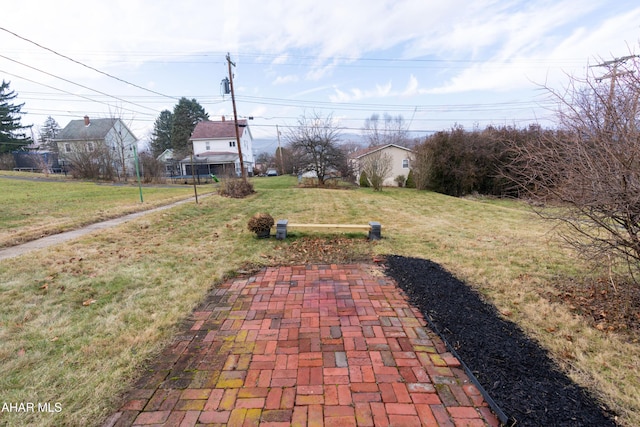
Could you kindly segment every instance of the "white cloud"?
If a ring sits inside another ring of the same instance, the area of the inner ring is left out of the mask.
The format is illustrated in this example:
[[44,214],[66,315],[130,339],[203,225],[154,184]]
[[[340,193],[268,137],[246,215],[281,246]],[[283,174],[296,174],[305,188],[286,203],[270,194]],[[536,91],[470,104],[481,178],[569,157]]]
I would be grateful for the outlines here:
[[289,61],[290,55],[288,54],[287,54],[278,55],[278,56],[272,60],[272,64],[275,65],[279,65],[287,63]]
[[305,77],[308,80],[313,81],[317,81],[322,79],[331,75],[337,64],[335,60],[331,64],[321,65],[312,66],[306,74]]
[[393,90],[391,81],[385,84],[377,84],[371,89],[352,88],[345,91],[334,86],[334,94],[330,95],[329,98],[331,102],[341,103],[362,101],[369,99],[378,99],[406,97],[415,95],[421,93],[418,81],[415,76],[411,75],[405,89],[401,91]]
[[406,87],[402,94],[404,96],[411,96],[416,95],[420,93],[419,83],[417,79],[414,75],[411,75],[408,82]]
[[294,83],[299,81],[299,77],[296,75],[287,75],[285,76],[279,76],[274,80],[272,84],[275,85],[282,85],[287,84]]

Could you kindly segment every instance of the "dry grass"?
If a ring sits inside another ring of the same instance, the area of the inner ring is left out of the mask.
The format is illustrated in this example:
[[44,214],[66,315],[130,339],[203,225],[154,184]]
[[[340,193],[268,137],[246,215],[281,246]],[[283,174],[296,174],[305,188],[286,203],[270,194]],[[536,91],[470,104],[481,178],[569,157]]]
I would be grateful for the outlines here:
[[133,183],[116,185],[66,180],[52,175],[45,177],[39,174],[27,173],[18,174],[17,179],[7,178],[6,172],[0,176],[0,185],[3,200],[0,206],[0,248],[14,245],[37,238],[70,230],[85,225],[166,204],[193,196],[193,189],[188,186],[144,186],[143,191],[144,204],[140,202],[139,187]]
[[441,264],[461,278],[479,289],[503,314],[520,325],[531,336],[540,341],[578,382],[587,386],[623,415],[622,422],[627,425],[640,425],[639,345],[625,336],[598,331],[564,305],[545,298],[558,278],[582,276],[585,268],[556,243],[547,226],[517,202],[454,199],[442,195],[406,189],[385,189],[381,194],[368,190],[330,190],[292,187],[296,181],[288,177],[254,179],[256,194],[246,199],[230,199],[212,196],[202,200],[200,205],[188,204],[147,216],[142,219],[37,253],[0,262],[0,342],[0,395],[5,402],[61,402],[63,410],[57,414],[25,414],[2,416],[10,425],[96,425],[113,411],[121,394],[134,381],[147,360],[159,351],[171,338],[177,326],[212,287],[229,276],[266,265],[323,260],[321,250],[299,238],[285,241],[259,240],[245,227],[250,216],[259,211],[298,222],[364,223],[374,219],[383,223],[383,240],[372,244],[354,236],[352,247],[344,249],[341,239],[335,243],[346,260],[350,255],[359,259],[377,254],[392,254],[428,258]]

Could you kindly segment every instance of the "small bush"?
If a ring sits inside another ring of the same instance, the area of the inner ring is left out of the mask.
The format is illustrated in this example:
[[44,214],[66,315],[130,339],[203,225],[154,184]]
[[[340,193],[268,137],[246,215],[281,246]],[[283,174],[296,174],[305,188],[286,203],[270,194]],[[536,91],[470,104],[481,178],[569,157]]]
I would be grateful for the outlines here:
[[370,187],[370,184],[367,176],[365,172],[363,171],[360,175],[359,183],[360,187]]
[[416,188],[416,185],[413,173],[413,170],[410,170],[407,177],[405,184],[405,187],[408,188]]
[[271,228],[274,224],[274,219],[270,214],[266,213],[255,213],[250,219],[248,223],[248,229],[253,232],[259,235],[269,234]]
[[11,153],[7,153],[0,155],[0,170],[10,170],[17,166],[16,165],[14,157]]
[[299,180],[299,185],[302,187],[318,187],[319,183],[317,178],[304,177]]
[[143,182],[147,183],[156,182],[156,183],[165,181],[165,167],[163,163],[155,158],[151,153],[147,152],[141,152],[139,155],[139,160],[142,171]]
[[398,187],[404,187],[406,180],[405,176],[403,175],[399,175],[395,177],[395,181],[398,185]]
[[223,181],[218,191],[219,194],[226,197],[237,198],[243,198],[255,192],[254,189],[253,184],[243,179],[239,178],[231,178]]

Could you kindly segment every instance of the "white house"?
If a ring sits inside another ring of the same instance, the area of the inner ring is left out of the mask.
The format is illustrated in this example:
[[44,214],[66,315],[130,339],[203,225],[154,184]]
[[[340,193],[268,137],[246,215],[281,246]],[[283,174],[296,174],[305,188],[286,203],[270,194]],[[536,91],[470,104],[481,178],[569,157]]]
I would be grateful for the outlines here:
[[[192,133],[190,140],[192,144],[194,156],[193,165],[197,174],[202,175],[207,175],[211,174],[221,176],[230,175],[241,176],[236,134],[235,123],[231,120],[225,120],[224,115],[221,121],[203,121],[198,123]],[[252,175],[255,162],[253,154],[253,138],[250,131],[247,120],[238,120],[238,129],[244,166],[248,176]],[[190,156],[181,161],[182,173],[186,175],[192,175],[192,160]]]
[[135,176],[135,151],[138,140],[120,118],[91,119],[86,115],[83,120],[72,120],[62,129],[54,140],[58,147],[59,160],[64,167],[73,166],[73,162],[78,160],[80,156],[95,153],[96,160],[109,162],[119,176]]
[[155,158],[164,165],[165,169],[165,174],[171,177],[179,175],[181,174],[179,161],[176,158],[172,149],[166,149],[160,154]]
[[356,176],[358,183],[360,176],[360,167],[367,158],[371,156],[376,156],[380,154],[388,154],[391,159],[391,171],[384,179],[383,186],[397,186],[396,177],[403,175],[405,179],[407,178],[411,167],[411,163],[413,156],[413,152],[408,148],[394,144],[388,144],[386,145],[376,146],[357,151],[351,156],[351,160]]

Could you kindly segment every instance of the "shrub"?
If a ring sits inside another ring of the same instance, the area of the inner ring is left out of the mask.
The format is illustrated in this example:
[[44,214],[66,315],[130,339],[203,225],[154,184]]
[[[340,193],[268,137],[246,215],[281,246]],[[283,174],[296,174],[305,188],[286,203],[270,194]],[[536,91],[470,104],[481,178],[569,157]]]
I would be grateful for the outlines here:
[[416,188],[416,185],[414,177],[413,170],[410,170],[407,177],[405,184],[405,187],[408,188]]
[[385,180],[390,174],[392,170],[392,164],[393,160],[390,154],[380,151],[376,151],[366,156],[362,161],[362,170],[366,175],[368,181],[371,187],[376,191],[381,191]]
[[404,175],[399,175],[395,177],[395,181],[398,185],[398,187],[402,187],[405,185],[406,179]]
[[226,197],[239,198],[243,198],[255,192],[254,189],[253,184],[243,179],[239,178],[231,178],[223,181],[218,191],[219,194]]
[[500,196],[508,195],[514,191],[510,182],[504,178],[508,173],[506,166],[512,164],[513,153],[507,148],[522,144],[539,133],[537,125],[532,128],[522,130],[509,127],[496,128],[488,127],[484,130],[465,131],[462,126],[457,125],[448,131],[440,131],[430,136],[415,149],[416,157],[413,164],[415,174],[414,179],[418,189],[427,189],[457,197],[475,193]]
[[250,219],[248,223],[248,229],[253,232],[260,236],[265,236],[269,234],[271,228],[274,224],[274,219],[270,214],[266,213],[255,213]]
[[320,184],[319,183],[317,179],[318,178],[304,177],[299,180],[299,185],[303,187],[316,187]]
[[10,153],[7,153],[0,155],[0,170],[10,170],[16,166],[15,160],[13,155]]
[[139,161],[141,169],[143,179],[145,183],[158,182],[165,182],[165,167],[163,163],[155,158],[150,152],[140,152],[139,155]]
[[370,185],[366,172],[363,171],[360,175],[359,183],[360,187],[370,187]]

